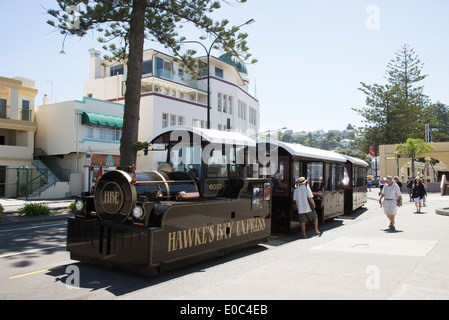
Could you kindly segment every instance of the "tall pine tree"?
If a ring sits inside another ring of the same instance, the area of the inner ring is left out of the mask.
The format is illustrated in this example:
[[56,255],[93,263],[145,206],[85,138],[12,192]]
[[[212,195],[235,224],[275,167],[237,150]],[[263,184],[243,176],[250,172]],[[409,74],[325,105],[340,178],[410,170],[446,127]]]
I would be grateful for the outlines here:
[[[187,38],[178,34],[184,24],[191,24],[214,39],[217,46],[221,46],[225,51],[237,56],[243,60],[247,60],[250,56],[246,42],[247,34],[242,32],[235,36],[240,28],[235,26],[229,27],[229,20],[215,21],[208,15],[221,7],[221,2],[228,3],[231,1],[187,0],[57,0],[60,9],[49,9],[48,13],[56,19],[47,22],[57,28],[64,35],[83,37],[90,31],[95,31],[101,35],[98,42],[105,43],[111,41],[118,41],[119,46],[115,43],[110,44],[108,48],[112,55],[110,59],[118,61],[126,61],[128,69],[126,84],[124,118],[120,148],[121,164],[125,166],[130,166],[136,163],[137,153],[134,143],[138,141],[138,133],[144,41],[147,39],[159,42],[172,52],[179,60],[187,72],[194,74],[199,73],[198,69],[199,61],[195,57],[196,51],[192,50],[182,51],[181,42]],[[246,0],[234,0],[238,2],[246,2]],[[201,40],[207,38],[202,35]]]
[[428,108],[429,104],[428,97],[423,94],[423,86],[418,85],[420,81],[424,80],[427,76],[422,74],[422,70],[423,66],[414,50],[407,45],[403,45],[395,54],[396,57],[388,63],[386,73],[388,83],[383,85],[376,84],[371,85],[361,82],[362,87],[358,89],[366,94],[365,107],[352,109],[365,118],[365,125],[362,129],[365,133],[365,141],[362,146],[364,151],[368,152],[370,146],[374,145],[375,139],[377,144],[394,144],[404,142],[410,137],[415,138],[419,138],[424,136],[424,129],[425,121],[428,117]]

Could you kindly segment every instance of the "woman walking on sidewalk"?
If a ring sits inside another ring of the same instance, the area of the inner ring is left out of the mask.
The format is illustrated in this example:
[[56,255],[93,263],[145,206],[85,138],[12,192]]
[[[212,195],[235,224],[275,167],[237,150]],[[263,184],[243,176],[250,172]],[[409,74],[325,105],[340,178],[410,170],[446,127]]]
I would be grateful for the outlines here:
[[384,212],[387,216],[390,222],[389,229],[391,230],[395,230],[395,216],[397,212],[397,207],[400,207],[402,204],[402,197],[401,192],[398,185],[393,181],[393,176],[387,176],[384,188],[382,190],[379,202],[382,207],[382,198],[385,198],[383,205]]
[[414,184],[412,188],[412,198],[415,204],[416,209],[416,213],[420,213],[424,196],[426,195],[426,191],[424,186],[422,183],[421,178],[417,177],[416,177],[414,181]]

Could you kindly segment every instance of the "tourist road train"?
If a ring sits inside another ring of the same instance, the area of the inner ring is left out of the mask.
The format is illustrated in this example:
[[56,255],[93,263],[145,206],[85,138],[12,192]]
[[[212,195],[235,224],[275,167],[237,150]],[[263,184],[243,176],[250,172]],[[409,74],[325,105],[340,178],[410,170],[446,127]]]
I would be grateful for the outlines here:
[[268,241],[273,229],[294,229],[299,225],[292,198],[299,177],[306,177],[315,199],[317,213],[321,222],[345,214],[349,214],[367,201],[366,172],[368,164],[361,160],[329,151],[272,140],[254,140],[239,133],[180,126],[167,127],[149,138],[150,152],[166,154],[165,160],[153,171],[136,171],[132,168],[124,168],[105,172],[98,180],[92,194],[86,193],[76,199],[76,215],[68,220],[67,247],[72,259],[117,268],[121,268],[149,275],[241,248]]

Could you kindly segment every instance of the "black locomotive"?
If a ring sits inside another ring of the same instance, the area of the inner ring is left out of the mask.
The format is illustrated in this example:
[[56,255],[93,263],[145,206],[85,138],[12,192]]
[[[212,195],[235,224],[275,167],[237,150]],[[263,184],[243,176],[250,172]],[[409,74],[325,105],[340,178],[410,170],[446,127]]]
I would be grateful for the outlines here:
[[[303,175],[308,178],[318,205],[318,212],[322,221],[345,213],[345,202],[355,201],[361,206],[366,200],[366,188],[361,179],[367,164],[361,160],[345,157],[337,153],[273,141],[256,141],[237,133],[180,126],[166,128],[149,139],[149,143],[154,146],[162,146],[168,156],[156,171],[135,171],[131,168],[106,172],[99,180],[92,195],[86,195],[77,199],[75,217],[68,220],[67,248],[72,259],[131,270],[148,275],[156,274],[162,270],[221,254],[227,251],[264,242],[269,239],[272,227],[293,228],[298,225],[292,208],[292,196],[296,179]],[[362,182],[356,189],[353,181]],[[355,190],[362,196],[354,196]]]
[[149,139],[152,145],[163,144],[167,152],[167,160],[155,171],[116,170],[107,172],[99,179],[93,195],[78,198],[76,203],[77,213],[68,223],[67,249],[71,254],[72,259],[134,270],[144,274],[154,274],[171,266],[177,266],[240,247],[254,245],[268,240],[271,228],[271,205],[270,178],[258,178],[248,174],[250,150],[255,148],[255,142],[242,134],[187,127],[170,127]]

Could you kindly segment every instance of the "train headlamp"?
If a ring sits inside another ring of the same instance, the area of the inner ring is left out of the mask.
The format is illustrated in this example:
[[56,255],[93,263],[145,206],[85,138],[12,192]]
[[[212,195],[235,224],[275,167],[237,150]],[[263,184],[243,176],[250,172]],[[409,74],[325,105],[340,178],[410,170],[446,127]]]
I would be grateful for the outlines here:
[[81,200],[77,200],[75,203],[75,209],[78,211],[82,211],[84,207],[84,202]]
[[133,217],[137,219],[141,219],[144,215],[144,211],[142,207],[137,205],[138,206],[135,206],[132,213]]

